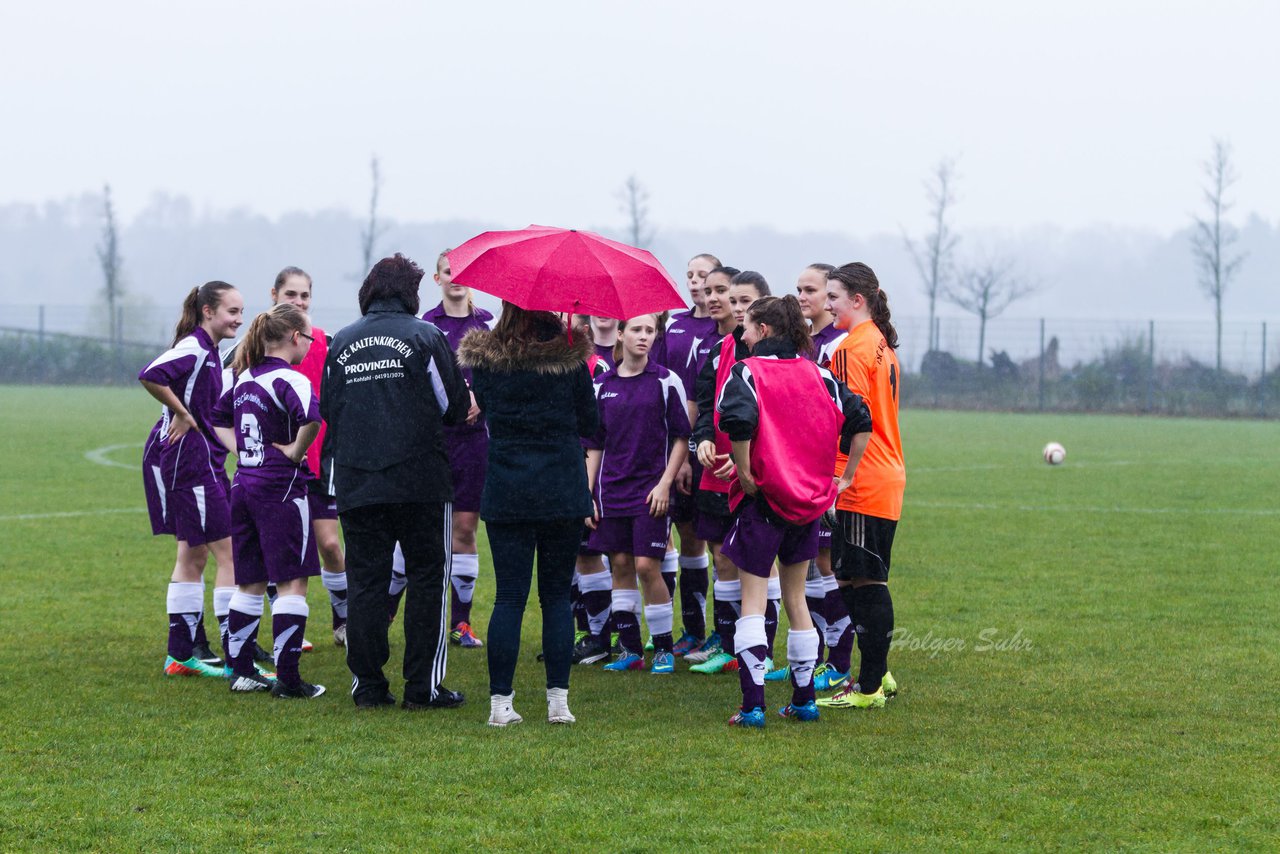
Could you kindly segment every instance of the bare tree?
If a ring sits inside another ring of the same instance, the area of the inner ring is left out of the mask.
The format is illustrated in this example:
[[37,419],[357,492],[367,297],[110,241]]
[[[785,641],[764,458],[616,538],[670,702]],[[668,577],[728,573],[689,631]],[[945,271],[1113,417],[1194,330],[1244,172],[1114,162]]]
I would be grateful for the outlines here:
[[382,183],[379,158],[374,154],[370,163],[372,181],[368,225],[361,231],[361,245],[363,256],[363,266],[359,278],[363,279],[372,267],[376,254],[378,241],[385,234],[387,227],[379,222],[378,215],[379,197]]
[[119,238],[112,200],[110,184],[105,184],[104,189],[104,219],[102,242],[95,250],[104,276],[104,294],[108,309],[110,339],[117,344],[123,340],[122,320],[120,316],[120,305],[124,292],[124,283],[122,273],[123,258],[120,254]]
[[648,208],[649,194],[633,172],[628,178],[618,193],[620,208],[628,217],[628,235],[630,244],[639,248],[646,248],[653,238],[653,230],[648,219]]
[[948,214],[956,199],[953,188],[956,177],[954,159],[943,158],[936,166],[924,185],[930,208],[931,231],[918,243],[904,233],[904,240],[922,280],[922,289],[929,302],[929,350],[937,349],[938,343],[935,339],[936,302],[943,295],[948,280],[954,273],[953,252],[959,240],[948,221]]
[[1233,205],[1225,200],[1226,191],[1238,180],[1231,161],[1232,150],[1229,143],[1221,139],[1214,139],[1212,156],[1202,164],[1208,181],[1203,191],[1207,212],[1203,217],[1195,216],[1195,229],[1192,236],[1192,250],[1198,269],[1199,285],[1214,304],[1216,335],[1216,370],[1222,370],[1222,307],[1225,290],[1246,256],[1241,253],[1232,254],[1231,247],[1238,239],[1236,229],[1222,219]]
[[967,267],[960,271],[943,291],[945,298],[961,309],[976,316],[979,321],[978,366],[984,365],[985,329],[988,321],[997,317],[1014,302],[1034,292],[1037,286],[1022,280],[1015,271],[1014,263],[1007,258],[991,257]]

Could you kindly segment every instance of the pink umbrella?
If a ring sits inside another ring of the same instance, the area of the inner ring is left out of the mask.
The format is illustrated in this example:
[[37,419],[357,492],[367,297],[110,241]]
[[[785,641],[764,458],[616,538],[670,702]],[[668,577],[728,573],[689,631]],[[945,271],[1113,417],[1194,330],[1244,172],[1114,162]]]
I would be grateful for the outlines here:
[[532,225],[522,230],[484,232],[447,253],[453,280],[527,309],[574,313],[622,319],[686,307],[673,279],[651,253],[586,231]]

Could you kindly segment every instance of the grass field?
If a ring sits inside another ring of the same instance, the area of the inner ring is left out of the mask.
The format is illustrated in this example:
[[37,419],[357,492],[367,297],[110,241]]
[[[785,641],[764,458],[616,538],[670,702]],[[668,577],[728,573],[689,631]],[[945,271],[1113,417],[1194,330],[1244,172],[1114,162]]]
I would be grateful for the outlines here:
[[[1280,844],[1278,693],[1280,682],[1280,444],[1275,423],[906,411],[903,417],[910,481],[892,569],[899,641],[889,660],[903,692],[879,713],[828,713],[814,726],[773,718],[764,732],[729,730],[724,724],[737,699],[736,677],[653,676],[575,668],[571,697],[576,727],[545,725],[536,602],[527,616],[515,697],[528,723],[505,731],[488,729],[484,651],[452,652],[447,683],[470,697],[461,711],[355,713],[342,657],[323,629],[328,601],[318,582],[311,589],[317,650],[303,658],[303,673],[330,691],[312,704],[231,695],[219,681],[162,679],[166,623],[163,601],[174,545],[148,533],[136,461],[157,407],[139,390],[0,387],[0,849],[500,849],[643,851],[1028,849],[1273,850]],[[484,637],[493,578],[483,555],[475,623]],[[1038,452],[1052,438],[1068,447],[1067,464],[1050,469]],[[785,688],[769,687],[770,707],[786,702]]]

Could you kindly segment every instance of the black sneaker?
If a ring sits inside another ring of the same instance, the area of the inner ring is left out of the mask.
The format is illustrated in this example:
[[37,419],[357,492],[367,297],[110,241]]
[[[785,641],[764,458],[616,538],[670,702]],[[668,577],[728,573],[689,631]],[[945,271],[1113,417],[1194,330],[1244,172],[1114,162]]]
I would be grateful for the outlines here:
[[207,643],[197,644],[193,646],[192,655],[200,661],[214,667],[223,666],[223,660],[212,651],[210,645]]
[[354,699],[355,704],[358,709],[374,709],[396,705],[396,697],[387,690],[380,696],[365,693]]
[[609,654],[598,637],[587,635],[580,640],[574,647],[572,660],[574,664],[581,664],[586,665],[595,663],[607,657]]
[[274,659],[273,655],[262,648],[255,639],[254,644],[253,654],[255,662],[264,663],[270,663],[274,664]]
[[262,674],[256,672],[251,675],[243,675],[232,673],[229,678],[229,688],[231,692],[242,693],[249,693],[272,690],[275,682]]
[[402,704],[402,709],[414,711],[428,709],[454,708],[465,704],[465,696],[462,692],[454,691],[439,685],[435,698],[425,702],[412,701],[406,698]]
[[289,685],[278,679],[270,690],[273,697],[283,699],[310,699],[318,697],[326,692],[323,685],[313,685],[301,680],[293,685]]

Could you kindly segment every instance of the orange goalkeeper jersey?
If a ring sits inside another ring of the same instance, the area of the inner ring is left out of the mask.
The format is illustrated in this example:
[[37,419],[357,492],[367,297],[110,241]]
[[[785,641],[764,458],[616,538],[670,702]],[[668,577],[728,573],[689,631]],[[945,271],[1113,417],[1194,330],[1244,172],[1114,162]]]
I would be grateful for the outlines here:
[[[872,437],[856,471],[852,486],[838,497],[836,508],[892,520],[900,519],[905,482],[905,471],[898,419],[898,407],[901,370],[895,353],[872,320],[867,320],[851,329],[832,355],[830,369],[835,376],[866,401],[872,416]],[[842,474],[848,457],[838,452],[835,475]]]

